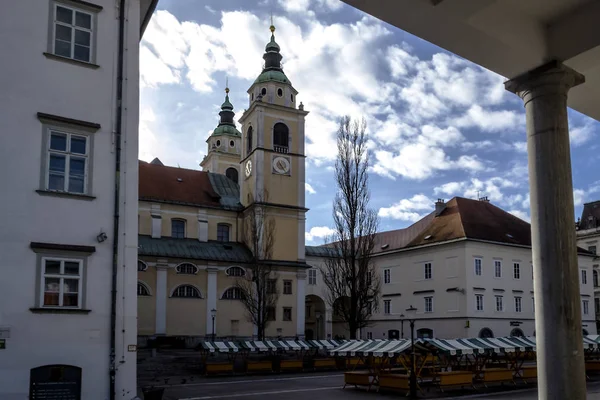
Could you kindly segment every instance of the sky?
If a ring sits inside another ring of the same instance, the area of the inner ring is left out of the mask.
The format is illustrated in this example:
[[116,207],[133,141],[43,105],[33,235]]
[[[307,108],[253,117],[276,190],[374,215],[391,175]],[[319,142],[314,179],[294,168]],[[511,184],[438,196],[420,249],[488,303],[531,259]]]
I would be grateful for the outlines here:
[[[199,170],[199,163],[207,152],[206,140],[217,124],[227,78],[237,120],[249,103],[247,90],[262,70],[264,48],[270,37],[269,27],[272,14],[281,51],[284,71],[298,92],[297,102],[303,102],[308,113],[306,120],[306,203],[307,209],[306,244],[322,244],[332,229],[332,201],[334,194],[335,135],[340,117],[366,118],[369,133],[371,206],[379,212],[379,231],[406,227],[433,211],[435,201],[460,196],[475,199],[486,195],[493,204],[529,222],[529,197],[524,107],[518,96],[503,90],[505,78],[336,0],[160,0],[157,9],[146,30],[140,47],[140,159],[148,162],[157,157],[166,165]],[[570,135],[575,207],[574,221],[581,213],[583,203],[600,199],[600,166],[598,139],[600,123],[573,110],[569,110]]]

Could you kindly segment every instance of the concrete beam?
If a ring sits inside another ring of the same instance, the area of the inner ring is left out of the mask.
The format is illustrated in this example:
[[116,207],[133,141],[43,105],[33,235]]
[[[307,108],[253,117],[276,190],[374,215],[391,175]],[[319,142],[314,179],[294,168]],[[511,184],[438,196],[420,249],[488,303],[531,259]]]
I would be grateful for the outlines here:
[[[579,56],[600,46],[600,35],[598,29],[598,24],[600,20],[600,2],[593,1],[582,6],[558,20],[553,22],[547,27],[546,34],[549,55],[553,58],[563,62]],[[595,62],[600,61],[596,57]]]

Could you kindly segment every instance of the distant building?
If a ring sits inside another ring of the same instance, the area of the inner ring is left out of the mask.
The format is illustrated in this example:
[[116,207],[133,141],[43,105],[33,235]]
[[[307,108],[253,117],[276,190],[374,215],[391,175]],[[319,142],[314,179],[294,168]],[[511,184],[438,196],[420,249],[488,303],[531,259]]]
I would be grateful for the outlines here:
[[[600,201],[596,201],[584,204],[581,217],[577,222],[576,226],[577,232],[577,242],[579,246],[597,255],[600,248]],[[593,275],[594,297],[596,324],[600,327],[600,286],[599,282],[600,258],[597,257],[593,263]]]
[[[4,277],[0,280],[0,400],[67,398],[92,400],[129,399],[136,397],[136,314],[137,202],[139,62],[138,52],[140,36],[157,2],[146,0],[111,1],[107,0],[20,0],[1,3],[0,26],[2,60],[0,66],[0,157],[3,166],[0,177],[2,183],[0,237],[0,269]],[[125,39],[121,47],[119,38],[120,31]],[[119,197],[115,198],[116,187],[120,188]]]
[[[446,338],[488,336],[535,335],[534,316],[533,271],[531,252],[530,225],[490,203],[487,199],[475,200],[457,197],[445,203],[441,200],[436,203],[435,211],[407,228],[377,234],[374,262],[381,276],[382,292],[378,311],[372,316],[372,326],[361,330],[360,338],[372,338],[409,337],[410,331],[403,315],[411,305],[417,308],[415,328],[417,336]],[[307,271],[309,278],[306,293],[313,301],[307,307],[307,324],[312,321],[309,306],[327,315],[317,335],[342,335],[349,337],[346,327],[331,314],[324,302],[326,291],[318,268]],[[580,248],[579,257],[582,316],[584,333],[595,334],[592,275],[593,255]],[[322,264],[322,247],[306,247],[307,263],[317,267]]]

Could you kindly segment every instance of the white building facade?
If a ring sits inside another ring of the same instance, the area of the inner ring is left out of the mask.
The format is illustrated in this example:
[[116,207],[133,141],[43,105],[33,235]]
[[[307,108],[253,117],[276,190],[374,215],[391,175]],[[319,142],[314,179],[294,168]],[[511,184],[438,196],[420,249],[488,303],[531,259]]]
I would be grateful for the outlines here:
[[[407,229],[377,234],[378,247],[373,261],[381,279],[381,295],[377,311],[372,315],[371,326],[362,329],[358,335],[364,339],[410,338],[410,329],[406,309],[412,306],[418,308],[415,317],[415,336],[443,338],[506,336],[515,335],[535,336],[535,301],[533,291],[533,269],[531,249],[527,244],[528,224],[494,206],[488,202],[457,198],[448,202],[438,215],[432,214]],[[342,335],[350,337],[344,324],[336,321],[325,301],[326,291],[319,268],[323,262],[314,247],[307,248],[307,263],[315,268],[307,273],[316,278],[308,281],[307,294],[315,297],[314,303],[321,303],[323,323],[316,328],[320,337]],[[596,334],[593,276],[594,256],[581,250],[578,257],[580,282],[583,334]],[[486,239],[486,235],[501,225],[506,231],[496,232]],[[459,214],[463,223],[457,224],[452,220]],[[469,224],[469,218],[477,222],[476,230]]]
[[5,195],[0,197],[2,224],[0,231],[0,265],[4,278],[0,282],[0,399],[7,400],[30,398],[41,393],[51,397],[60,391],[84,399],[130,399],[136,397],[136,359],[135,346],[136,340],[137,182],[139,70],[138,52],[140,35],[157,2],[142,0],[24,0],[3,4],[0,20],[3,60],[0,66],[0,156],[4,167],[0,173]]

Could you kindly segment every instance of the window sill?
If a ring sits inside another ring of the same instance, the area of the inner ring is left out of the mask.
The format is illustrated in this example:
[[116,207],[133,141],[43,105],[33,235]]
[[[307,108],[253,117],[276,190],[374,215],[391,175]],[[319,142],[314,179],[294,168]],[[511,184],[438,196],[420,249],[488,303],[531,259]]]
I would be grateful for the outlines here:
[[88,309],[81,309],[59,308],[53,308],[39,307],[34,308],[30,308],[31,313],[44,314],[88,314],[92,311]]
[[67,192],[54,191],[48,190],[36,190],[37,193],[43,196],[51,196],[67,198],[71,198],[89,201],[96,199],[96,198],[97,197],[84,194],[79,194]]
[[91,63],[77,60],[61,56],[46,52],[43,53],[46,58],[47,58],[68,63],[75,65],[81,66],[92,69],[98,69],[100,66],[96,64]]

